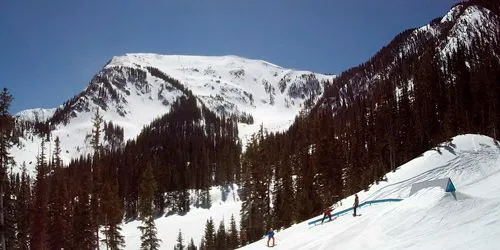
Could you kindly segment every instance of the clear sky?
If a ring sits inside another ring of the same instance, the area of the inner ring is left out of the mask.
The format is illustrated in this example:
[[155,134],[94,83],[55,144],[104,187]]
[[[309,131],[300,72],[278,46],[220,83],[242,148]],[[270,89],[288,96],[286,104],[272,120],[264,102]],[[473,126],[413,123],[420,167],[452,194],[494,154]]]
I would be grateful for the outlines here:
[[53,0],[38,1],[0,0],[0,88],[7,87],[14,97],[11,114],[24,109],[41,107],[46,108],[57,107],[84,89],[91,79],[112,56],[128,53],[188,54],[193,55],[236,55],[249,58],[265,60],[284,67],[308,70],[323,73],[339,73],[368,59],[396,35],[405,29],[423,26],[436,17],[444,15],[457,0],[248,0],[149,0],[145,1],[111,0],[85,0],[81,1]]

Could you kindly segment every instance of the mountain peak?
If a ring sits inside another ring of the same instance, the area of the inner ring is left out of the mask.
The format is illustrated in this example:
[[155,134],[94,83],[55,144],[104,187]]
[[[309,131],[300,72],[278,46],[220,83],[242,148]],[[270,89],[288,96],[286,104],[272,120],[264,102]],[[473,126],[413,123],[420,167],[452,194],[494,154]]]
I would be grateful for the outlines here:
[[167,66],[181,66],[187,65],[191,66],[209,64],[216,66],[221,66],[232,67],[243,64],[261,64],[273,67],[282,68],[279,66],[262,60],[250,59],[234,55],[214,56],[188,55],[164,55],[152,53],[128,53],[121,56],[114,56],[107,64],[105,68],[117,66],[137,67],[141,66],[145,67],[162,65]]
[[[323,93],[323,82],[334,77],[311,72],[288,69],[260,60],[248,59],[232,55],[222,56],[166,55],[149,53],[133,53],[113,57],[92,79],[87,87],[53,112],[48,119],[54,127],[53,138],[60,137],[62,147],[68,159],[86,153],[89,145],[81,145],[91,129],[91,117],[94,110],[99,109],[105,121],[111,121],[116,125],[123,127],[125,140],[134,139],[140,132],[143,127],[162,115],[169,113],[172,105],[181,97],[192,94],[201,104],[219,116],[236,117],[239,121],[239,135],[244,146],[248,136],[258,131],[261,124],[269,131],[281,131],[287,129],[292,123],[296,115],[310,109]],[[30,151],[36,152],[37,144]],[[27,158],[34,159],[35,153]],[[25,147],[18,150],[26,151]]]

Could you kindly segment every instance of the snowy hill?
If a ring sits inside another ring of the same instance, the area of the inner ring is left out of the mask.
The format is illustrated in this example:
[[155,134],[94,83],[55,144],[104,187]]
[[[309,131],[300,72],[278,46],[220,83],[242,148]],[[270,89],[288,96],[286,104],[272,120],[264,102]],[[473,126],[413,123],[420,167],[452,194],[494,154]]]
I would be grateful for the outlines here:
[[[400,202],[382,203],[362,207],[358,210],[361,216],[353,217],[350,212],[341,215],[332,222],[311,227],[306,221],[276,233],[276,249],[497,249],[497,243],[500,236],[500,185],[500,144],[489,137],[477,135],[462,135],[454,138],[451,143],[443,143],[439,149],[429,150],[419,157],[401,166],[394,172],[387,174],[387,182],[372,185],[369,190],[358,193],[360,204],[364,201],[391,198],[404,199]],[[456,188],[457,201],[448,193],[439,187],[424,189],[409,197],[411,185],[419,181],[439,179],[450,177]],[[267,240],[263,239],[257,242],[244,247],[241,249],[264,249]],[[353,196],[342,200],[342,206],[333,212],[352,207]]]
[[[219,115],[232,115],[244,119],[253,118],[253,124],[239,123],[240,137],[244,143],[247,137],[257,131],[261,124],[270,131],[283,130],[288,128],[297,114],[302,110],[306,111],[313,106],[323,92],[323,81],[334,77],[303,71],[286,69],[264,61],[247,59],[234,56],[190,56],[147,54],[128,54],[114,57],[96,74],[85,89],[55,110],[44,110],[40,109],[21,111],[15,116],[22,120],[36,121],[35,119],[48,120],[55,129],[51,133],[53,142],[48,145],[49,153],[56,137],[60,137],[63,161],[67,163],[70,159],[89,152],[90,147],[86,136],[91,132],[91,118],[95,109],[99,108],[104,120],[123,127],[125,140],[136,138],[143,127],[159,116],[169,112],[171,104],[190,91],[207,107]],[[33,163],[41,142],[39,137],[29,135],[20,139],[20,146],[12,148],[12,154],[18,164],[24,162],[28,163],[28,169],[34,169]]]

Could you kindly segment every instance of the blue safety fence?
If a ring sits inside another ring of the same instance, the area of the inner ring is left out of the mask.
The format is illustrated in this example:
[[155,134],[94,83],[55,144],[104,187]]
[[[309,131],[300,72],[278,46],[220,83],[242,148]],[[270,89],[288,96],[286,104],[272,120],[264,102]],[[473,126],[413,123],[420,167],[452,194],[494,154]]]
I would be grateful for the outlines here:
[[[403,199],[382,199],[378,200],[375,200],[365,201],[358,205],[358,208],[362,207],[362,206],[380,203],[393,202],[398,202],[402,200]],[[332,217],[342,215],[348,212],[353,210],[353,207],[351,207],[334,213],[333,212]],[[323,216],[319,217],[321,218],[308,222],[308,225],[313,225],[321,222],[323,218]]]

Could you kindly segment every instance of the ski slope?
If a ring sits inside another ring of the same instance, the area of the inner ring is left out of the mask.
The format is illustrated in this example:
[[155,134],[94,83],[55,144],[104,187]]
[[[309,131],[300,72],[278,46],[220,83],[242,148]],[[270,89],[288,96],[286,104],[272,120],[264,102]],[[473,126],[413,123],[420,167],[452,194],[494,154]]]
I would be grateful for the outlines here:
[[[274,249],[477,249],[498,249],[500,233],[500,146],[492,138],[478,135],[462,135],[454,138],[450,145],[443,144],[438,150],[434,149],[401,166],[394,172],[387,174],[387,181],[371,186],[369,190],[358,193],[360,203],[369,200],[393,198],[404,199],[399,202],[382,203],[360,207],[357,211],[362,215],[354,217],[349,213],[340,216],[333,221],[322,225],[310,226],[306,221],[275,233],[276,245]],[[437,187],[424,189],[409,197],[411,185],[420,181],[437,179],[450,177],[456,188],[457,201],[452,195]],[[246,246],[241,249],[264,249],[268,239],[264,238],[254,243]],[[354,199],[352,195],[342,201],[342,206],[333,212],[351,207]],[[309,220],[322,218],[318,216]]]

